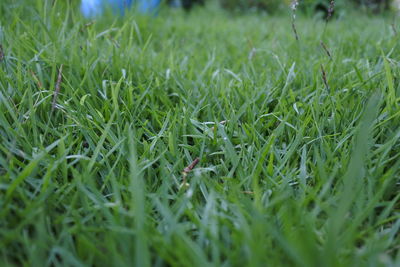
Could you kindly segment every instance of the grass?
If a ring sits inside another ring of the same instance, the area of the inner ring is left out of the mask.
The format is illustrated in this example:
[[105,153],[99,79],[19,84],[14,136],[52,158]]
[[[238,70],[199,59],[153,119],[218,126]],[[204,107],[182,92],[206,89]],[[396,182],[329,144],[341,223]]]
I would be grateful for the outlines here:
[[[76,3],[36,1],[1,1],[0,6],[0,42],[3,54],[0,66],[0,266],[292,266],[399,266],[400,186],[399,36],[394,33],[390,18],[349,14],[326,24],[318,19],[297,17],[296,24],[299,40],[293,35],[290,13],[274,17],[258,14],[233,16],[211,8],[187,14],[172,10],[163,10],[156,18],[129,14],[123,19],[108,17],[91,21],[83,19],[77,10]],[[197,157],[201,161],[195,166],[189,166]]]

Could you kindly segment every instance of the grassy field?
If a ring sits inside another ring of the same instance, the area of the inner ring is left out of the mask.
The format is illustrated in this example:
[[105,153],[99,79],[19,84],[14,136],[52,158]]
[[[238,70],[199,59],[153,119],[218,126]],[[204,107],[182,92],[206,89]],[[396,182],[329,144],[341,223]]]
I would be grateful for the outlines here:
[[65,1],[57,1],[53,8],[48,1],[0,1],[0,266],[348,266],[400,266],[400,114],[399,103],[400,89],[399,26],[389,17],[368,17],[358,14],[348,14],[327,24],[315,18],[297,18],[298,42],[293,34],[290,13],[272,17],[260,14],[233,16],[211,8],[186,14],[176,10],[163,10],[156,18],[127,14],[124,20],[107,17],[95,20],[84,20],[74,6],[68,6]]

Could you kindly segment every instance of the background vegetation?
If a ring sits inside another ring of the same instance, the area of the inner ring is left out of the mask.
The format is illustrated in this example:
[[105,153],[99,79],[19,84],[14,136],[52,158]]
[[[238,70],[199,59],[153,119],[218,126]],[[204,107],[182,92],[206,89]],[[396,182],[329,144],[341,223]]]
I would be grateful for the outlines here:
[[291,0],[218,0],[221,4],[221,6],[230,10],[240,11],[253,10],[265,11],[272,13],[281,12],[287,10],[289,6],[297,2],[299,5],[300,10],[304,11],[310,15],[311,14],[316,11],[320,11],[321,7],[323,7],[327,10],[329,6],[334,5],[336,11],[342,12],[353,9],[376,13],[389,10],[394,7],[395,0],[320,0],[299,0],[295,1]]

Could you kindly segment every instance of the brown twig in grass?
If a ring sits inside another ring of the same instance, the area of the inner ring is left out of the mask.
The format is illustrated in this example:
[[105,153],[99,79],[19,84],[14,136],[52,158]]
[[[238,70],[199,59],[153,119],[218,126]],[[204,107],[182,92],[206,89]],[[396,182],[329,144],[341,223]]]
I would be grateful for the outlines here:
[[4,57],[4,52],[3,47],[0,43],[0,62],[2,62],[5,56]]
[[298,0],[293,0],[291,4],[292,14],[292,23],[291,21],[292,29],[293,31],[297,42],[298,40],[299,42],[299,37],[297,31],[295,23],[296,17],[296,11],[299,3]]
[[184,169],[182,173],[183,179],[181,186],[182,187],[186,187],[190,184],[187,183],[187,177],[189,173],[193,170],[200,161],[199,157],[198,159],[197,157],[193,162],[186,167]]
[[332,60],[332,57],[330,52],[322,40],[320,43],[322,47],[330,59]]
[[53,96],[52,107],[52,112],[56,107],[56,105],[57,99],[61,89],[62,75],[63,65],[62,63],[59,69],[57,81],[56,83],[54,92]]
[[185,168],[184,167],[183,173],[187,175],[187,174],[191,172],[200,161],[199,157],[198,159],[197,157],[192,163]]
[[328,91],[329,89],[329,84],[328,84],[325,70],[322,64],[321,63],[321,68],[322,78],[325,86]]

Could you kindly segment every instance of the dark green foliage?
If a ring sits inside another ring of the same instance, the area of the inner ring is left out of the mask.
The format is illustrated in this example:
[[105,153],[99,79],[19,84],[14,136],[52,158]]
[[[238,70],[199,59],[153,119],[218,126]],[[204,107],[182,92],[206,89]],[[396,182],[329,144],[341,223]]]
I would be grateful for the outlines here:
[[[388,10],[391,8],[392,0],[321,0],[299,0],[299,10],[308,15],[312,15],[316,14],[323,17],[327,16],[329,8],[333,3],[335,9],[338,13],[360,11],[372,11],[376,13]],[[229,10],[239,11],[254,10],[262,10],[267,11],[270,13],[278,12],[288,10],[293,1],[287,0],[288,1],[276,0],[220,0],[221,6]]]
[[286,2],[281,0],[219,0],[221,4],[222,7],[228,9],[228,10],[239,11],[243,11],[251,9],[254,10],[262,10],[270,12],[274,12],[284,9],[282,8],[288,7],[289,2],[287,0]]
[[352,1],[361,6],[364,6],[371,9],[376,11],[380,11],[389,9],[391,4],[392,0],[352,0]]

